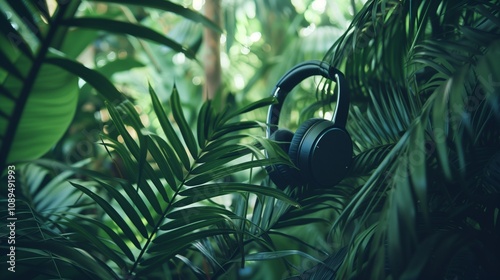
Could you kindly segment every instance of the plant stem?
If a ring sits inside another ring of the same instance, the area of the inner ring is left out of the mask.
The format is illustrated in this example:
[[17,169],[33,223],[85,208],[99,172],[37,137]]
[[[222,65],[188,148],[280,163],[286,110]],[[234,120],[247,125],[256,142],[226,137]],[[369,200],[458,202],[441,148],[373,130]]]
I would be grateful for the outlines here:
[[[165,210],[158,221],[155,225],[151,233],[148,237],[146,242],[140,252],[134,263],[128,273],[130,277],[133,273],[136,270],[140,260],[141,260],[145,253],[149,245],[158,231],[161,224],[164,220],[167,214],[170,212],[172,204],[176,197],[179,193],[182,186],[183,186],[190,175],[191,174],[191,170],[196,166],[196,160],[191,166],[189,171],[188,172],[184,177],[177,187],[175,192],[170,200]],[[202,153],[201,151],[200,154]]]

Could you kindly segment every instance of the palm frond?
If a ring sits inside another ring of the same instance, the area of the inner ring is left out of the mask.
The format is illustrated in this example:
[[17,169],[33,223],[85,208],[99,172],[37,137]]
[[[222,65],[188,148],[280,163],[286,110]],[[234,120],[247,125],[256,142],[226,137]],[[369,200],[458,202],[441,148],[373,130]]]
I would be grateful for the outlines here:
[[[497,56],[499,28],[497,12],[486,12],[489,8],[499,6],[496,2],[463,2],[369,1],[353,22],[349,30],[332,48],[328,59],[345,70],[353,95],[370,96],[368,106],[363,102],[354,102],[349,121],[350,129],[358,153],[354,159],[350,176],[345,182],[352,182],[354,190],[334,224],[332,232],[355,237],[346,242],[348,252],[335,278],[438,277],[454,277],[464,272],[465,268],[458,269],[447,260],[474,255],[477,248],[495,244],[489,235],[480,229],[491,226],[491,222],[477,217],[476,209],[495,212],[499,203],[484,203],[486,194],[495,196],[497,192],[482,185],[482,177],[498,152],[498,139],[493,141],[492,135],[498,135],[498,89],[492,86],[499,79],[497,67],[485,61],[491,61]],[[497,276],[498,270],[486,261],[487,272]],[[484,248],[484,253],[498,260],[498,254]],[[420,260],[434,258],[432,264]],[[361,39],[368,39],[366,44],[359,45]],[[472,263],[470,269],[482,270]],[[448,242],[442,242],[444,236],[449,236]],[[462,243],[473,236],[471,243]]]
[[[157,273],[158,264],[166,261],[178,265],[179,261],[193,268],[193,262],[187,262],[186,253],[198,250],[199,256],[211,257],[214,272],[226,265],[232,266],[234,257],[243,253],[227,255],[226,261],[222,258],[229,245],[241,244],[237,247],[241,250],[254,240],[259,240],[290,206],[298,206],[296,202],[280,190],[249,183],[230,182],[223,179],[235,173],[261,168],[266,165],[287,161],[283,156],[268,158],[260,151],[265,146],[272,154],[282,155],[276,144],[243,131],[257,127],[261,129],[259,122],[249,126],[247,122],[234,121],[236,117],[271,104],[275,100],[269,99],[251,104],[238,110],[218,113],[209,105],[202,106],[199,121],[198,133],[204,136],[200,139],[195,139],[194,134],[184,118],[178,94],[175,88],[171,95],[172,116],[167,116],[151,87],[151,95],[155,109],[167,138],[147,130],[142,124],[134,107],[127,101],[116,106],[109,104],[108,109],[113,122],[108,131],[116,131],[105,138],[104,145],[110,150],[116,152],[124,163],[129,182],[121,182],[90,173],[91,181],[72,180],[72,186],[95,203],[95,209],[93,215],[83,215],[77,212],[54,213],[63,232],[71,232],[68,242],[96,257],[96,262],[118,275],[143,276]],[[275,218],[271,223],[263,217],[268,226],[264,229],[259,223],[252,225],[245,212],[233,211],[218,203],[211,206],[211,201],[219,196],[253,193],[260,197],[273,197],[272,203],[278,203],[282,211],[274,212]],[[201,242],[212,244],[215,240],[226,240],[218,245],[218,253],[210,254],[206,251],[211,245],[200,246]],[[119,141],[110,135],[120,135]],[[210,116],[211,120],[205,120],[203,116]],[[182,149],[173,149],[176,144]],[[201,271],[191,269],[196,274]]]

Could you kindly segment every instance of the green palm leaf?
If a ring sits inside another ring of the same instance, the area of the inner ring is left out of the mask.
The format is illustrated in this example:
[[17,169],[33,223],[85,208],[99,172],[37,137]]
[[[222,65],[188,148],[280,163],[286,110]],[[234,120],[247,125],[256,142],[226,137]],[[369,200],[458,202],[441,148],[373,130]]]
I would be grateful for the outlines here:
[[140,243],[130,226],[123,218],[114,208],[112,205],[111,205],[97,194],[86,187],[72,182],[72,185],[86,194],[94,200],[99,206],[103,208],[103,209],[120,228],[128,239],[134,244],[136,248],[141,249]]
[[[490,86],[500,78],[493,78],[498,72],[495,68],[479,62],[493,59],[499,32],[498,13],[485,12],[499,3],[472,3],[444,1],[420,3],[413,1],[394,2],[386,1],[369,1],[351,25],[352,32],[347,32],[333,47],[329,58],[335,65],[342,65],[354,95],[370,96],[370,103],[354,102],[349,121],[349,130],[357,147],[349,178],[344,181],[354,184],[354,193],[345,197],[347,202],[332,227],[332,233],[345,233],[353,237],[348,243],[348,252],[336,275],[337,278],[393,277],[398,278],[444,277],[457,274],[445,259],[459,258],[463,254],[472,254],[467,244],[457,245],[468,230],[458,230],[457,225],[471,228],[465,221],[475,215],[470,207],[498,209],[498,205],[480,206],[479,198],[466,197],[465,193],[471,194],[479,190],[486,191],[482,185],[471,181],[480,179],[487,165],[481,151],[486,149],[496,154],[498,149],[493,148],[495,141],[486,143],[477,139],[492,139],[485,135],[473,135],[472,131],[484,131],[485,124],[490,125],[490,133],[498,135],[498,120],[493,117],[498,110],[497,90]],[[437,236],[443,230],[454,240],[438,249],[428,246],[436,246]],[[435,254],[434,249],[439,250],[441,264],[433,266],[419,261]],[[464,14],[470,5],[478,5],[474,13]],[[370,43],[356,46],[363,39],[369,39]],[[409,29],[397,22],[409,21]],[[362,225],[352,232],[348,229],[355,225]],[[489,223],[473,219],[476,225]],[[478,237],[474,242],[482,243],[486,241]],[[489,70],[478,74],[482,67]],[[490,273],[496,273],[494,268],[489,267]],[[459,245],[462,249],[451,249]]]
[[[213,199],[227,195],[254,193],[261,197],[272,197],[269,203],[279,202],[282,210],[274,212],[273,226],[290,205],[298,207],[298,203],[280,190],[249,183],[223,182],[224,178],[239,172],[260,169],[265,165],[287,162],[284,156],[275,143],[245,132],[250,127],[244,122],[234,121],[227,123],[240,115],[268,105],[274,100],[269,99],[251,104],[239,110],[216,113],[210,105],[202,106],[201,111],[206,116],[213,116],[208,121],[200,116],[199,125],[203,127],[212,127],[213,134],[205,133],[205,146],[199,150],[195,138],[183,115],[178,94],[174,88],[171,99],[173,117],[169,119],[151,88],[150,89],[154,109],[159,115],[160,124],[166,135],[167,139],[148,131],[142,124],[137,112],[128,100],[115,106],[107,105],[114,126],[109,129],[117,131],[123,143],[107,135],[103,144],[118,154],[129,170],[128,175],[136,185],[136,190],[130,184],[117,184],[107,179],[95,178],[95,183],[89,185],[72,182],[74,187],[91,198],[109,219],[106,223],[97,224],[102,231],[103,236],[94,237],[87,227],[68,225],[73,231],[92,243],[92,247],[127,269],[126,274],[146,275],[160,262],[174,259],[177,254],[181,256],[198,241],[205,240],[227,240],[219,246],[238,244],[239,250],[244,250],[245,242],[258,239],[261,235],[253,235],[255,229],[265,235],[266,229],[251,223],[243,212],[226,209],[221,205],[209,206]],[[125,248],[122,243],[114,245],[116,236],[110,233],[116,230],[120,231],[118,235],[136,248]],[[219,258],[205,250],[210,247],[199,247],[201,254],[213,259],[212,264],[220,267]],[[186,149],[190,152],[193,159],[187,168],[181,159],[186,157]],[[266,158],[260,150],[266,146],[276,158]],[[132,263],[123,263],[116,258],[124,254]],[[231,135],[219,137],[220,131],[227,131],[230,126]],[[242,162],[227,165],[229,159]],[[84,219],[85,223],[94,224],[93,220]],[[156,213],[149,214],[148,209],[154,209]],[[180,144],[181,150],[172,148]],[[99,250],[100,245],[109,247]],[[242,140],[252,144],[242,144]],[[173,126],[178,126],[177,133]]]
[[175,85],[170,98],[170,104],[172,108],[172,113],[175,120],[178,126],[183,137],[183,139],[187,147],[190,152],[192,157],[196,160],[197,159],[198,151],[196,141],[193,133],[182,112],[182,109],[178,92]]
[[190,161],[187,154],[184,149],[183,145],[175,132],[158,98],[155,93],[153,88],[149,84],[149,91],[152,101],[153,107],[162,127],[163,131],[166,136],[172,147],[176,152],[178,157],[181,161],[187,170],[190,166]]
[[[39,241],[35,242],[25,242],[25,246],[39,251],[40,255],[50,257],[54,262],[66,264],[80,272],[81,274],[90,279],[99,279],[102,277],[106,277],[112,279],[118,278],[118,275],[103,264],[99,262],[94,258],[76,248],[50,240],[44,241]],[[56,275],[52,275],[52,277],[56,277]],[[66,274],[63,270],[63,275]],[[61,278],[61,275],[57,276]]]

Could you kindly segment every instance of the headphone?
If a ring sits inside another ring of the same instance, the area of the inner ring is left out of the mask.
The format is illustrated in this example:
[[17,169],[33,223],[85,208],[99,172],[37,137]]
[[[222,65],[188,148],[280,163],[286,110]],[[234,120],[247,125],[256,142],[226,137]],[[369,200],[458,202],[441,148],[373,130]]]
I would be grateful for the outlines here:
[[[324,62],[314,60],[301,63],[292,68],[278,81],[272,94],[278,101],[268,107],[266,138],[276,142],[289,156],[295,167],[283,164],[277,164],[266,167],[270,178],[282,190],[288,186],[296,187],[306,185],[324,187],[334,186],[344,178],[352,158],[353,149],[351,137],[345,128],[349,109],[349,93],[344,75],[337,69]],[[295,133],[285,129],[277,129],[279,121],[281,108],[286,97],[293,88],[305,79],[317,75],[336,82],[337,86],[337,105],[332,121],[321,118],[310,119],[301,124]]]

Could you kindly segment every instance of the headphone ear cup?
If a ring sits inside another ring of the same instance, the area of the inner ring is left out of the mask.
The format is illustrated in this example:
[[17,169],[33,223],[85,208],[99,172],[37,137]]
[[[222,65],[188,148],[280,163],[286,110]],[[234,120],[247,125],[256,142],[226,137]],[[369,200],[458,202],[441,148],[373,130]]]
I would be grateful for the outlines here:
[[314,118],[312,119],[307,120],[302,124],[301,124],[295,133],[291,141],[289,151],[288,153],[293,163],[298,167],[299,161],[298,159],[299,155],[299,151],[302,140],[304,136],[312,126],[318,123],[327,120],[318,118]]
[[352,141],[346,130],[325,119],[317,118],[308,120],[301,125],[295,134],[291,142],[289,150],[289,155],[292,161],[299,169],[301,180],[315,186],[321,186],[326,187],[335,185],[344,178],[348,167],[352,159]]
[[[271,179],[276,185],[278,188],[283,189],[290,185],[295,186],[299,184],[300,175],[298,170],[290,166],[283,164],[274,164],[276,165],[266,166],[266,169]],[[295,135],[291,131],[282,129],[276,131],[271,135],[269,139],[277,142],[278,146],[287,154],[289,153],[290,143]]]
[[277,142],[278,146],[284,151],[288,154],[289,149],[291,140],[293,139],[294,133],[289,130],[285,129],[280,129],[276,131],[270,136],[270,140]]

